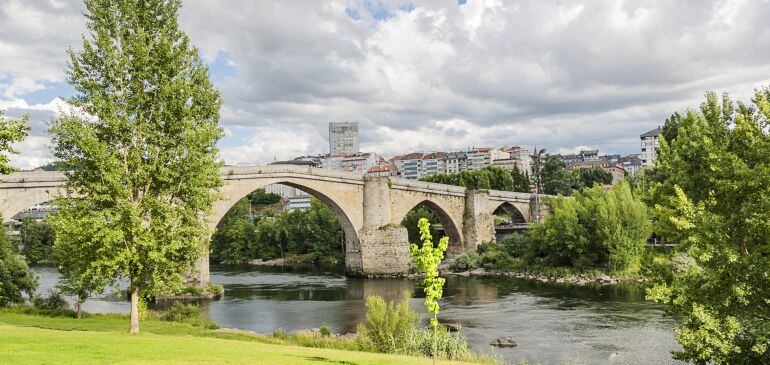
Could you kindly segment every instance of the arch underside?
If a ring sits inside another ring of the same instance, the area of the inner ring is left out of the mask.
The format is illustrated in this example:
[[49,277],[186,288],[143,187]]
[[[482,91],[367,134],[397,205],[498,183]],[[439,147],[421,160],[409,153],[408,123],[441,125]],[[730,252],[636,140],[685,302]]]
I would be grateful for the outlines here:
[[343,231],[346,257],[348,252],[360,250],[360,242],[357,231],[361,224],[349,218],[356,212],[349,212],[350,207],[344,207],[337,201],[341,200],[340,194],[350,194],[351,192],[342,192],[337,188],[326,183],[308,179],[296,178],[282,178],[270,177],[253,179],[226,181],[221,191],[223,198],[216,202],[212,211],[207,220],[212,231],[235,203],[257,189],[264,188],[268,185],[279,184],[299,189],[318,199],[329,207],[339,222]]
[[458,224],[454,222],[452,218],[447,211],[435,202],[428,199],[420,201],[411,207],[398,222],[401,222],[409,212],[422,205],[434,214],[435,214],[442,226],[445,236],[449,237],[449,245],[448,252],[458,252],[462,251],[463,245],[463,241],[460,229]]
[[519,224],[524,224],[528,223],[528,219],[526,215],[517,207],[513,204],[509,202],[502,202],[492,211],[492,215],[499,216],[503,214],[507,216],[510,220],[510,223]]
[[8,222],[15,215],[24,211],[33,206],[54,201],[56,199],[61,196],[59,190],[55,188],[49,189],[23,189],[23,191],[17,192],[13,192],[4,197],[2,215],[2,222]]

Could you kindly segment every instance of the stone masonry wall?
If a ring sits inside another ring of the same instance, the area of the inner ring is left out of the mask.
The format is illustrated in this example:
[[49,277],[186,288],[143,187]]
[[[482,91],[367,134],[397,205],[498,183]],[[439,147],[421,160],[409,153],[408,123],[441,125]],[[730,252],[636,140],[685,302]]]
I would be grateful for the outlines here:
[[361,255],[363,270],[366,275],[394,275],[407,273],[411,264],[410,248],[409,247],[407,229],[403,227],[387,226],[376,228],[365,228],[360,231],[359,235],[361,246]]

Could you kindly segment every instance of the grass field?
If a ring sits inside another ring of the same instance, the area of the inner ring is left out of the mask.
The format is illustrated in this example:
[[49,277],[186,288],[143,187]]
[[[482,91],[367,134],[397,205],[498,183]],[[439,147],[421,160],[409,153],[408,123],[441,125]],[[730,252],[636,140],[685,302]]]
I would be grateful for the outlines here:
[[[260,336],[216,332],[187,324],[158,321],[142,321],[142,334],[130,336],[127,332],[128,319],[118,316],[93,316],[79,320],[66,317],[48,317],[18,313],[11,311],[0,311],[0,364],[204,364],[426,364],[432,364],[432,359],[349,351],[327,348],[313,348],[276,344],[276,339]],[[439,361],[440,364],[461,364],[456,362]]]

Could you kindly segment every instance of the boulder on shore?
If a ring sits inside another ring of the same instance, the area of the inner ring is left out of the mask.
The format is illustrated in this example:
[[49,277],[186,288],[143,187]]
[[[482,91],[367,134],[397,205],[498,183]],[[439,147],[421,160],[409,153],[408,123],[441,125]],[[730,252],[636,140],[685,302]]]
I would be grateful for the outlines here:
[[486,270],[483,268],[478,268],[471,271],[470,270],[470,274],[475,275],[484,275],[486,274]]
[[494,340],[490,343],[491,346],[500,347],[516,347],[517,343],[510,337],[501,337]]

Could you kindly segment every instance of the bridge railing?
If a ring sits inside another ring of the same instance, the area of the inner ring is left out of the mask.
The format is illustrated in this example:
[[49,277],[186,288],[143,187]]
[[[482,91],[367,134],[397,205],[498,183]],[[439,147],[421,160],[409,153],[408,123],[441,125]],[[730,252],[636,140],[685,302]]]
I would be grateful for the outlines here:
[[501,224],[495,225],[495,229],[498,230],[511,230],[526,229],[530,228],[531,224],[529,223],[505,223]]

